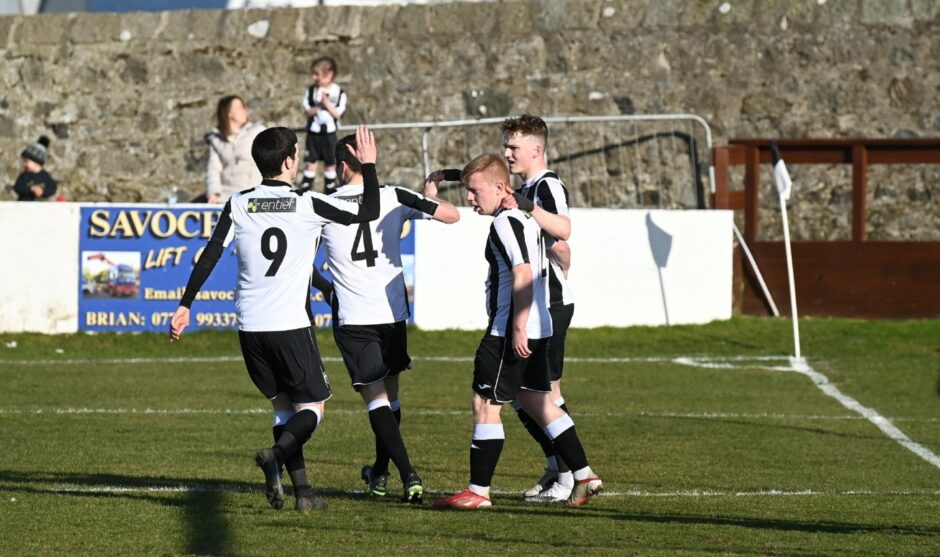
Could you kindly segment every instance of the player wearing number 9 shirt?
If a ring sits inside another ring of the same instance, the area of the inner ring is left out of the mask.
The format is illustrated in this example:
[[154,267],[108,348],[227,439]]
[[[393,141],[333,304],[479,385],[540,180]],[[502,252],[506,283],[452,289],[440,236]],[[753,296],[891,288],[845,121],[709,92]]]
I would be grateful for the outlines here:
[[302,448],[323,418],[324,402],[333,395],[313,336],[307,310],[310,281],[316,246],[323,226],[330,222],[349,224],[371,221],[379,215],[379,189],[375,171],[376,151],[374,139],[366,127],[358,127],[355,156],[363,162],[364,190],[361,205],[330,198],[315,192],[295,193],[291,187],[300,164],[296,134],[288,128],[272,128],[259,133],[252,146],[252,155],[264,179],[260,185],[234,195],[224,207],[217,226],[193,272],[170,326],[170,340],[178,340],[189,322],[189,308],[228,243],[234,240],[238,264],[236,307],[240,344],[249,375],[257,389],[274,404],[274,446],[259,451],[254,459],[265,474],[267,501],[277,510],[285,504],[280,477],[282,464],[286,465],[293,484],[297,510],[305,511],[326,506],[314,493],[306,477]]
[[[367,407],[370,425],[375,436],[376,457],[373,465],[362,467],[361,476],[374,497],[386,496],[389,459],[396,464],[403,486],[402,501],[419,503],[423,495],[423,484],[412,466],[400,432],[401,406],[398,397],[398,374],[412,366],[407,350],[406,322],[409,316],[408,300],[401,262],[400,241],[404,227],[413,218],[431,218],[449,224],[459,221],[459,211],[451,204],[436,198],[437,185],[443,178],[443,170],[428,176],[422,195],[405,188],[389,186],[381,187],[379,217],[371,222],[351,225],[329,224],[323,229],[322,240],[334,279],[332,300],[334,339],[341,352],[354,389],[360,393]],[[335,199],[359,203],[363,194],[363,166],[345,145],[355,145],[356,137],[348,136],[338,142],[336,152],[337,168],[343,185],[330,195]],[[314,285],[322,284],[318,277]]]

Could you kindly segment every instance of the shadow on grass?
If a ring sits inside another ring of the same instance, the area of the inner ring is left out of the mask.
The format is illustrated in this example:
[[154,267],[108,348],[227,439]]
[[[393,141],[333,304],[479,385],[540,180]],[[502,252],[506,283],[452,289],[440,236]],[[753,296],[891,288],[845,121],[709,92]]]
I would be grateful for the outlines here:
[[253,491],[256,487],[236,483],[196,479],[180,479],[137,477],[103,474],[54,473],[44,472],[14,472],[0,471],[0,490],[9,489],[38,494],[54,494],[60,496],[104,498],[121,498],[152,501],[164,506],[181,508],[186,535],[184,552],[188,554],[215,555],[228,555],[232,553],[230,529],[222,511],[225,491]]
[[529,514],[557,515],[565,512],[582,517],[590,517],[640,523],[673,524],[700,526],[729,526],[765,530],[817,533],[850,534],[882,534],[932,537],[940,534],[940,526],[926,526],[883,524],[865,524],[848,522],[818,521],[764,518],[709,516],[669,513],[660,514],[644,513],[633,513],[595,507],[584,507],[572,509],[561,506],[544,506],[540,507],[524,506],[522,511],[518,504],[495,507],[484,512],[515,514],[522,512]]
[[182,504],[185,517],[186,535],[186,546],[185,553],[200,555],[233,555],[230,527],[221,510],[223,503],[223,493],[219,491],[192,491],[185,494]]
[[[226,493],[259,493],[259,505],[267,509],[267,503],[263,502],[263,487],[260,481],[256,484],[197,478],[140,477],[105,474],[0,471],[0,491],[15,491],[35,494],[107,499],[120,498],[153,502],[163,506],[180,508],[186,534],[184,554],[229,555],[233,553],[231,528],[225,517]],[[318,490],[319,495],[357,500],[368,498],[366,493],[328,490]]]

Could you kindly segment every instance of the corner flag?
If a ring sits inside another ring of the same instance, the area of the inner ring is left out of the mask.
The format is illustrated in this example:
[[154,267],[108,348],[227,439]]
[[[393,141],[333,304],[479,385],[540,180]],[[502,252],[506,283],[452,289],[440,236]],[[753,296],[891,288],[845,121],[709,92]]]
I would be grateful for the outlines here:
[[794,354],[797,359],[801,358],[801,352],[798,320],[793,263],[786,202],[789,198],[792,182],[780,153],[777,141],[772,141],[770,145],[773,164],[773,174],[779,196],[788,276],[794,343]]
[[792,182],[784,162],[780,154],[778,143],[774,140],[770,146],[772,156],[773,170],[773,177],[780,196],[785,200],[789,200]]

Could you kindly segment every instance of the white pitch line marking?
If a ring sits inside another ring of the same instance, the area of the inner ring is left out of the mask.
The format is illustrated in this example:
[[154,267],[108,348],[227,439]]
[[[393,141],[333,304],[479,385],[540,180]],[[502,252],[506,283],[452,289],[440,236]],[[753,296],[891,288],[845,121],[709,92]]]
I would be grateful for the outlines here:
[[[9,415],[133,415],[172,416],[185,415],[266,415],[271,413],[271,409],[259,408],[228,409],[222,408],[85,408],[71,408],[42,408],[20,409],[14,408],[0,409],[0,416]],[[746,419],[796,421],[858,421],[867,419],[857,414],[847,415],[811,415],[768,413],[698,412],[640,412],[577,412],[576,417],[605,418],[648,418],[716,420],[725,419]],[[468,416],[469,410],[461,410],[409,409],[409,415],[426,416]],[[931,423],[940,422],[940,418],[916,417],[892,417],[891,421]],[[364,414],[366,410],[336,408],[328,410],[329,414],[353,415]]]
[[[599,495],[604,497],[685,498],[750,497],[797,497],[820,496],[864,496],[897,497],[940,496],[940,490],[893,490],[881,491],[865,489],[852,490],[772,489],[742,490],[727,491],[706,489],[694,489],[670,491],[659,491],[627,490],[622,492],[614,491],[603,491]],[[31,488],[41,492],[58,494],[65,493],[189,493],[212,492],[245,493],[261,492],[264,488],[244,485],[215,485],[197,484],[138,486],[100,485],[85,486],[70,484],[54,485],[50,487]],[[328,497],[332,494],[365,495],[367,491],[352,489],[337,489],[325,488],[324,495]],[[493,490],[494,495],[518,495],[520,492],[505,490]],[[453,490],[426,490],[425,493],[440,495],[450,494]],[[7,486],[8,491],[16,491],[16,486]]]
[[[760,362],[787,361],[787,356],[734,356],[722,357],[702,356],[698,357],[682,356],[671,356],[669,357],[615,357],[605,358],[583,357],[566,357],[566,362],[577,363],[615,364],[622,363],[675,363],[700,367],[712,367],[722,369],[752,369],[754,366],[735,366],[726,362]],[[54,365],[104,365],[150,363],[213,363],[242,362],[243,358],[239,356],[210,356],[204,357],[187,356],[183,357],[150,357],[128,358],[78,359],[40,359],[0,360],[0,365],[18,365],[31,366]],[[447,362],[460,363],[473,361],[473,356],[414,356],[415,362]],[[342,358],[334,356],[322,356],[324,362],[341,362]]]
[[809,377],[818,388],[825,394],[835,399],[847,408],[861,415],[877,427],[890,438],[935,467],[940,468],[940,458],[928,448],[912,440],[895,426],[885,417],[874,410],[863,405],[853,398],[843,393],[823,374],[818,372],[811,368],[805,358],[799,358],[791,357],[790,362],[792,371]]
[[[878,412],[863,405],[853,398],[843,393],[829,381],[828,377],[812,369],[804,358],[788,357],[789,367],[771,366],[736,365],[729,362],[779,361],[785,358],[777,356],[761,356],[699,357],[678,356],[674,357],[610,358],[567,358],[566,361],[574,363],[653,363],[668,362],[694,367],[710,369],[758,369],[771,371],[795,372],[809,377],[823,393],[835,399],[847,408],[857,413],[872,423],[890,438],[935,467],[940,469],[940,457],[928,448],[912,440]],[[207,357],[145,358],[69,360],[0,360],[0,365],[106,364],[151,363],[218,362],[241,361],[241,358],[233,356]],[[429,356],[415,358],[419,361],[470,362],[473,358],[460,356]],[[323,357],[323,361],[342,361],[339,357]],[[0,409],[0,416],[5,412]]]

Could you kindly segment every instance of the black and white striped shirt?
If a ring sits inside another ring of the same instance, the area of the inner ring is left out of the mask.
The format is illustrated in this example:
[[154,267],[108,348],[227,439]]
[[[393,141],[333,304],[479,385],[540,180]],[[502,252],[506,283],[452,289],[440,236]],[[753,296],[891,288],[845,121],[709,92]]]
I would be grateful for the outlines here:
[[[546,169],[525,182],[521,187],[520,192],[545,210],[552,213],[570,217],[567,189],[556,173]],[[557,263],[551,260],[549,271],[549,298],[551,307],[557,307],[574,303],[574,297],[572,288]],[[543,232],[547,249],[550,249],[556,240]]]
[[531,307],[526,326],[526,332],[529,339],[546,338],[552,336],[552,323],[548,308],[547,275],[547,261],[541,230],[530,215],[517,209],[504,209],[496,215],[490,229],[484,254],[489,264],[489,274],[486,281],[487,311],[489,318],[487,334],[506,337],[513,329],[513,269],[516,265],[527,264],[532,267],[533,293]]
[[322,95],[326,94],[335,107],[340,116],[345,112],[347,104],[347,94],[338,84],[334,83],[325,88],[311,86],[306,89],[302,102],[305,114],[311,108],[318,108],[316,114],[309,118],[307,131],[314,133],[335,133],[340,125],[339,118],[336,118],[320,104]]

